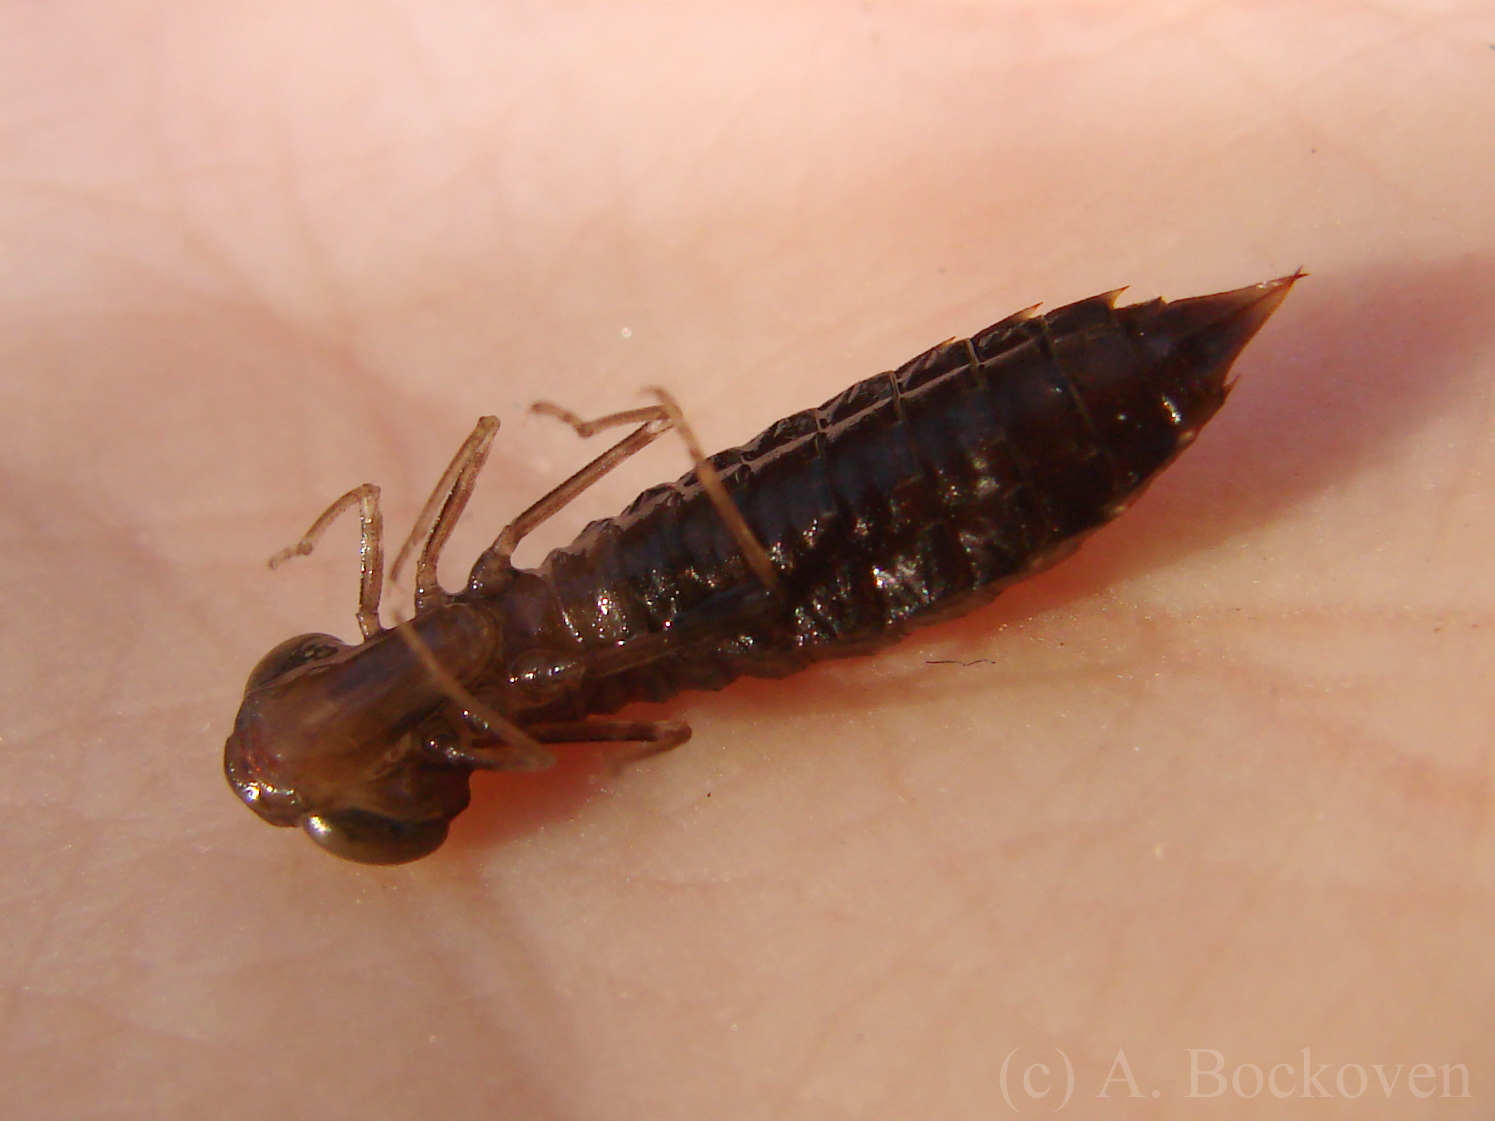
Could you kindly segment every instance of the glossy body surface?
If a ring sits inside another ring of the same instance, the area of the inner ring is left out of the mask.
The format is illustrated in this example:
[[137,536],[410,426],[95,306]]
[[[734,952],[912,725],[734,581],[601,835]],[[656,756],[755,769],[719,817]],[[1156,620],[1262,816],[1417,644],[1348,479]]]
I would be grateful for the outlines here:
[[[636,700],[660,700],[687,689],[719,689],[740,676],[783,677],[821,659],[870,653],[919,626],[968,613],[1011,583],[1063,559],[1092,531],[1124,510],[1194,437],[1225,400],[1230,365],[1298,279],[1296,275],[1218,295],[1116,308],[1113,295],[1094,297],[1044,315],[1021,312],[969,338],[943,343],[891,372],[858,383],[818,408],[793,414],[740,447],[716,455],[679,481],[646,491],[622,515],[595,523],[533,571],[510,566],[512,526],[479,561],[465,590],[452,596],[423,586],[411,627],[375,632],[355,648],[324,635],[304,636],[277,647],[253,672],[225,757],[229,781],[247,804],[273,825],[298,825],[336,854],[371,863],[397,863],[432,852],[466,802],[472,769],[530,769],[548,764],[544,743],[635,740],[664,750],[685,740],[684,726],[588,721]],[[425,548],[433,557],[462,507],[486,446],[484,441],[452,479]],[[377,629],[377,579],[363,606]],[[748,548],[729,522],[735,512],[747,526]],[[770,573],[752,563],[760,549]]]

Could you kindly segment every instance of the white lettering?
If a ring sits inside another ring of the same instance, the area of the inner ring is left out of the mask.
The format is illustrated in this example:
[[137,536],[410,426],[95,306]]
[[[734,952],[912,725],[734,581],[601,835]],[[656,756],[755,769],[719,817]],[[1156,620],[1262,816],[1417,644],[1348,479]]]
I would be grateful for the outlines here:
[[1287,1070],[1290,1076],[1294,1073],[1295,1068],[1289,1064],[1280,1063],[1273,1066],[1268,1077],[1269,1088],[1274,1097],[1281,1098],[1287,1098],[1292,1096],[1292,1089],[1284,1091],[1277,1086],[1276,1074],[1280,1070]]
[[1408,1087],[1414,1096],[1423,1099],[1430,1097],[1436,1091],[1436,1086],[1424,1091],[1418,1088],[1413,1082],[1423,1078],[1437,1078],[1433,1067],[1427,1064],[1416,1064],[1410,1071],[1408,1077]]
[[[1333,1095],[1327,1093],[1318,1079],[1320,1074],[1328,1068],[1329,1064],[1321,1064],[1316,1072],[1310,1073],[1312,1069],[1310,1054],[1310,1048],[1305,1047],[1302,1051],[1304,1066],[1303,1097],[1307,1098],[1316,1097],[1332,1097]],[[1317,1094],[1312,1092],[1317,1089]]]
[[1024,1090],[1030,1098],[1041,1098],[1047,1096],[1050,1087],[1046,1084],[1041,1090],[1035,1088],[1032,1083],[1033,1072],[1037,1071],[1044,1075],[1049,1074],[1049,1067],[1044,1064],[1033,1064],[1024,1070],[1023,1079]]
[[[1226,1087],[1226,1080],[1221,1073],[1224,1065],[1223,1054],[1218,1051],[1206,1049],[1189,1049],[1190,1061],[1190,1091],[1187,1097],[1214,1097],[1222,1095]],[[1216,1087],[1212,1092],[1200,1092],[1199,1082],[1201,1075],[1214,1078]],[[1204,1054],[1212,1055],[1214,1059],[1213,1069],[1202,1069],[1199,1064],[1199,1056]]]
[[[1356,1064],[1350,1064],[1340,1068],[1336,1075],[1335,1083],[1341,1095],[1350,1098],[1357,1098],[1363,1094],[1368,1086],[1368,1076],[1364,1068]],[[1359,1083],[1358,1088],[1353,1094],[1346,1089],[1344,1078],[1345,1073],[1350,1070],[1358,1071]]]
[[[1245,1098],[1253,1098],[1261,1092],[1265,1082],[1264,1075],[1260,1068],[1252,1064],[1244,1064],[1236,1068],[1232,1075],[1231,1082],[1237,1096]],[[1249,1093],[1244,1090],[1241,1084],[1241,1073],[1247,1070],[1253,1072],[1255,1080],[1254,1087]]]
[[[1463,1064],[1453,1064],[1452,1066],[1446,1065],[1440,1068],[1443,1074],[1443,1097],[1455,1096],[1465,1098],[1471,1097],[1468,1086],[1469,1073],[1467,1067]],[[1462,1093],[1456,1095],[1450,1094],[1450,1076],[1453,1069],[1461,1072]]]
[[1379,1081],[1385,1095],[1389,1099],[1403,1068],[1403,1064],[1398,1064],[1389,1084],[1387,1083],[1382,1064],[1373,1064],[1372,1069],[1376,1071]]
[[1112,1082],[1119,1081],[1124,1082],[1130,1092],[1126,1096],[1137,1098],[1143,1097],[1130,1070],[1128,1061],[1123,1050],[1118,1050],[1107,1078],[1104,1083],[1098,1097],[1108,1097],[1108,1088]]

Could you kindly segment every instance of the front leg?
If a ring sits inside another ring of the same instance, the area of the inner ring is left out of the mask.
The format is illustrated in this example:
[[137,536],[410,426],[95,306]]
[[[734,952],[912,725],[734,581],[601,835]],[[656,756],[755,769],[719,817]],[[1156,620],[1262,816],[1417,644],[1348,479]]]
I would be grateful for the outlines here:
[[373,484],[362,484],[338,498],[320,515],[297,543],[278,552],[267,562],[272,571],[293,557],[309,555],[330,525],[350,507],[357,505],[360,512],[360,590],[357,617],[362,635],[367,640],[383,631],[379,615],[383,578],[383,524],[380,506],[380,488]]
[[[688,725],[677,721],[639,722],[578,720],[528,726],[524,730],[535,742],[543,744],[632,743],[638,745],[634,751],[624,753],[613,761],[616,769],[679,746],[689,740],[692,731]],[[506,743],[491,736],[475,737],[466,745],[442,744],[437,750],[445,761],[478,769],[502,771],[534,771],[547,769],[555,764],[555,756],[549,751]]]

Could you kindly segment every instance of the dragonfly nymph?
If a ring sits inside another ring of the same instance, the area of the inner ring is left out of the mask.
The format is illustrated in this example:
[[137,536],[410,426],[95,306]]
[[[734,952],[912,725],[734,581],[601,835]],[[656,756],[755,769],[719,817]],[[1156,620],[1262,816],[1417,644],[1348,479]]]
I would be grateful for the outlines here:
[[[444,842],[450,821],[466,807],[473,770],[535,770],[553,763],[552,745],[615,741],[646,755],[685,743],[690,729],[675,721],[633,722],[606,718],[630,702],[721,688],[740,676],[785,677],[823,659],[872,653],[920,626],[962,615],[989,601],[1005,586],[1052,566],[1136,499],[1222,406],[1231,365],[1302,274],[1210,296],[1116,307],[1114,292],[1044,313],[1022,311],[972,336],[942,343],[899,368],[859,382],[823,405],[788,416],[742,446],[705,458],[670,400],[587,422],[551,404],[536,407],[571,423],[583,435],[628,424],[632,432],[515,519],[478,559],[463,590],[448,594],[436,580],[436,562],[471,493],[498,424],[484,417],[451,463],[401,553],[416,553],[414,616],[389,630],[378,615],[384,571],[378,488],[365,484],[337,500],[290,553],[307,553],[331,520],[356,505],[362,518],[361,643],[311,633],[282,642],[255,666],[224,755],[229,782],[245,803],[272,825],[300,827],[330,852],[355,861],[388,865],[418,859]],[[682,479],[645,491],[620,516],[595,522],[533,570],[514,567],[510,558],[520,540],[612,468],[672,428],[687,436],[698,466]]]

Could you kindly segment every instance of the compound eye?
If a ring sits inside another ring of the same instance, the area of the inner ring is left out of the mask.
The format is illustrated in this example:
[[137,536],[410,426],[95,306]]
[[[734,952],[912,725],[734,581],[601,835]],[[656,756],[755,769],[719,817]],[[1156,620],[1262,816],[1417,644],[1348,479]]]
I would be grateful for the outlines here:
[[245,690],[246,694],[271,682],[299,667],[334,656],[349,648],[346,644],[336,637],[324,634],[306,634],[291,638],[279,644],[263,657],[250,673]]
[[448,834],[448,823],[444,819],[409,823],[360,809],[347,809],[305,817],[302,828],[320,846],[335,856],[358,863],[377,865],[396,865],[420,859],[439,848]]

